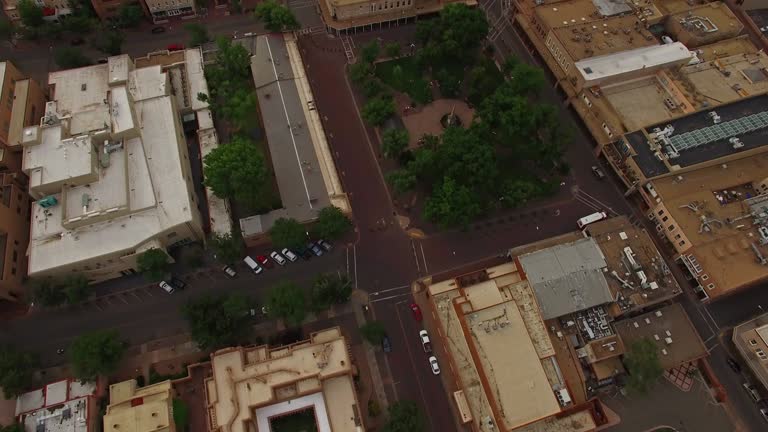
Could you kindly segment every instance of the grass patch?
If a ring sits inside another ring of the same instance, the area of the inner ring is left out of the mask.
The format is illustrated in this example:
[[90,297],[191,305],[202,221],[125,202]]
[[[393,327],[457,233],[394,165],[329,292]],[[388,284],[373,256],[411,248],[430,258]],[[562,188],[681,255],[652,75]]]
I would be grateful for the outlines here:
[[432,101],[432,94],[428,82],[424,78],[421,68],[417,64],[413,57],[407,57],[376,64],[375,75],[383,82],[398,91],[408,94],[415,103],[423,105]]
[[184,401],[175,397],[172,401],[173,413],[173,418],[176,428],[177,432],[185,432],[188,430],[189,420],[189,411],[188,407]]
[[313,409],[307,409],[285,416],[279,417],[270,421],[271,429],[274,432],[317,432],[317,429],[315,417]]

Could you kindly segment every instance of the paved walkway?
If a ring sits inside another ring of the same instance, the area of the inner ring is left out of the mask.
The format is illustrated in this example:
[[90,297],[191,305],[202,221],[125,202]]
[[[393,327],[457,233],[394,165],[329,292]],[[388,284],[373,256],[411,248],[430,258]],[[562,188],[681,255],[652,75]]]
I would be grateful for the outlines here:
[[444,129],[441,122],[443,116],[452,112],[460,118],[463,125],[467,126],[470,125],[474,117],[474,110],[461,100],[451,99],[438,99],[422,107],[401,110],[403,122],[410,135],[409,148],[414,148],[418,147],[418,141],[426,134],[441,136]]

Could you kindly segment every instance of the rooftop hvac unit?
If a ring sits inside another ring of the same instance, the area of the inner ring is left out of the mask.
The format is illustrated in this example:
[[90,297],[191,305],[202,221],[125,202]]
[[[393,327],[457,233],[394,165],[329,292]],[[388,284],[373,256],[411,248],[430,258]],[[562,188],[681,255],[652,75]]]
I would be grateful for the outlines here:
[[640,268],[640,266],[637,262],[634,257],[634,254],[632,250],[629,246],[628,246],[623,249],[623,251],[628,261],[632,268],[632,269],[636,270]]
[[657,317],[661,317],[663,314],[661,310],[657,310],[656,312],[655,310],[655,314]]
[[56,197],[52,196],[48,196],[38,201],[38,205],[43,208],[49,208],[54,206],[58,204],[58,201]]
[[737,137],[732,137],[730,138],[729,139],[729,143],[731,143],[733,149],[739,149],[743,147],[744,147],[744,145],[742,141]]

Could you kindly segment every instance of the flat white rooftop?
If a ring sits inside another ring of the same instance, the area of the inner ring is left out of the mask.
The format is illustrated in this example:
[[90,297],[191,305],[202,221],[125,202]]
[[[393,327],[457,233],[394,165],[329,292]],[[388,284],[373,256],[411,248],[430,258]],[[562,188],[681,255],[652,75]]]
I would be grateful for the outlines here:
[[[49,81],[55,86],[54,101],[49,103],[48,114],[55,114],[50,125],[45,123],[37,130],[28,128],[30,140],[24,140],[24,169],[30,176],[31,191],[38,199],[43,195],[56,197],[58,204],[45,209],[38,205],[32,205],[31,241],[29,251],[29,274],[33,275],[105,256],[131,252],[162,233],[193,220],[195,208],[191,195],[183,147],[186,143],[180,129],[176,108],[164,73],[157,67],[134,70],[128,56],[120,56],[106,64],[52,73]],[[67,124],[71,136],[74,126],[80,131],[77,136],[67,137]]]
[[576,62],[575,66],[586,81],[598,80],[625,73],[667,64],[675,63],[692,58],[692,54],[680,41],[675,43],[645,47],[589,58]]

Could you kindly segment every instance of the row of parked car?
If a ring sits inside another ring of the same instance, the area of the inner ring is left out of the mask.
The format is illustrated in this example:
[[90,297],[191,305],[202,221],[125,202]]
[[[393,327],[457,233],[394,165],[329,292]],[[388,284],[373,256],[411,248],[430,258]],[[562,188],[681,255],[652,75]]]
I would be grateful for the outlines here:
[[[742,386],[753,401],[758,404],[759,412],[764,421],[768,422],[768,403],[763,400],[762,396],[756,387],[749,382],[743,382]],[[729,356],[726,360],[726,362],[731,369],[736,373],[741,374],[742,369],[740,364]]]
[[[283,266],[290,262],[296,262],[300,257],[305,260],[309,260],[314,256],[318,257],[331,250],[333,246],[328,242],[322,239],[315,242],[310,242],[304,248],[294,251],[284,247],[280,252],[274,251],[268,255],[257,255],[255,260],[251,256],[247,256],[242,260],[254,274],[261,274],[264,270],[273,268],[276,262],[279,266]],[[230,266],[225,265],[222,269],[225,273],[231,277],[237,277],[236,271]]]
[[[432,354],[432,348],[430,339],[426,330],[420,330],[419,335],[423,350],[427,354]],[[428,362],[430,366],[431,370],[434,375],[440,375],[440,369],[438,361],[434,355],[430,355],[428,358]],[[421,323],[423,316],[420,307],[415,303],[411,303],[409,306],[415,320]],[[385,353],[390,353],[392,350],[392,346],[389,337],[385,335],[382,341],[382,347]]]

